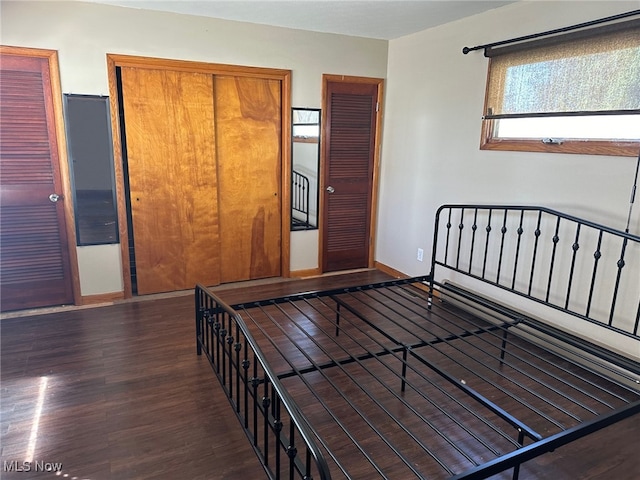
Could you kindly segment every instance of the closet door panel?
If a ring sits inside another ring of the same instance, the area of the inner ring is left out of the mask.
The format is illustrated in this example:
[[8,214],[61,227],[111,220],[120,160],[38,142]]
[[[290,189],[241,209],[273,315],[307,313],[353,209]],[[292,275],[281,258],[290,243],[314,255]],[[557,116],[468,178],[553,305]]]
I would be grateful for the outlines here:
[[121,70],[133,235],[135,252],[138,294],[143,294],[190,289],[197,283],[215,285],[220,283],[219,228],[214,123],[213,78],[207,74],[123,67]]
[[250,77],[228,76],[216,76],[214,82],[216,139],[218,171],[218,190],[220,209],[221,283],[279,276],[281,271],[281,81]]

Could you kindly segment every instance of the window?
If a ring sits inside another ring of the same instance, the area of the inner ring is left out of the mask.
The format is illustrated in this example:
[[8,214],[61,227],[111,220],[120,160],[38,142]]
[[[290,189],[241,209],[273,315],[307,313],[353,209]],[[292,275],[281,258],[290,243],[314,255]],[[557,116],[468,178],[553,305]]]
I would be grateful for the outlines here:
[[633,20],[507,46],[487,49],[484,54],[490,58],[481,149],[488,149],[637,156],[640,145],[640,20]]
[[320,111],[317,109],[312,109],[294,108],[292,111],[292,132],[293,140],[297,142],[307,142],[318,143],[320,132]]

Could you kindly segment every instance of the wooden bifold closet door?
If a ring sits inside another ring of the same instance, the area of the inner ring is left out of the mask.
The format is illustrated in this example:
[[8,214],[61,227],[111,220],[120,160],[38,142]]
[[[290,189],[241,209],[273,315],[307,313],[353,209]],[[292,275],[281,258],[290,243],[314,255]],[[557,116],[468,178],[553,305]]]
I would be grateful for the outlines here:
[[133,234],[136,264],[137,292],[143,294],[190,289],[197,283],[208,285],[280,275],[281,214],[280,209],[281,161],[281,114],[280,81],[258,78],[215,75],[173,70],[123,67],[121,71],[122,91]]
[[214,85],[216,116],[215,120],[217,145],[218,185],[220,216],[221,283],[280,276],[281,226],[281,178],[280,167],[281,115],[280,80],[244,77],[215,76]]
[[218,244],[218,211],[216,189],[215,140],[214,129],[213,80],[211,75],[175,71],[132,68],[121,68],[132,222],[134,242],[138,293],[143,294],[172,291],[192,288],[197,281],[212,285],[219,283],[219,249],[210,247]]

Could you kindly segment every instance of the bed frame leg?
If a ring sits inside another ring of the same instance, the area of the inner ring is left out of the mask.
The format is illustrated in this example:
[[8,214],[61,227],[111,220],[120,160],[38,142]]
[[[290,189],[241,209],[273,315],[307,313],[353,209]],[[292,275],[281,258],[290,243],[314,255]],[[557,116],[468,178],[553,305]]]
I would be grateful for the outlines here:
[[200,343],[201,335],[202,335],[201,318],[197,318],[196,321],[196,352],[198,356],[201,356],[202,352],[202,348]]
[[200,303],[199,289],[200,288],[196,287],[195,304],[195,312],[196,334],[196,349],[197,355],[202,355],[202,349],[200,341],[202,334],[202,309]]
[[520,464],[519,464],[514,467],[514,468],[512,480],[518,480],[519,476]]
[[[520,467],[520,463],[514,466],[514,468],[512,478],[512,480],[518,480],[519,476]],[[518,435],[518,442],[520,446],[524,446],[524,434],[523,430],[519,429],[518,430],[519,434]]]
[[402,373],[401,392],[405,392],[406,384],[407,359],[410,347],[405,346],[403,350],[403,358]]
[[507,340],[508,330],[504,328],[501,345],[500,360],[501,358],[500,366],[502,366],[504,362],[503,362],[505,357],[506,351]]

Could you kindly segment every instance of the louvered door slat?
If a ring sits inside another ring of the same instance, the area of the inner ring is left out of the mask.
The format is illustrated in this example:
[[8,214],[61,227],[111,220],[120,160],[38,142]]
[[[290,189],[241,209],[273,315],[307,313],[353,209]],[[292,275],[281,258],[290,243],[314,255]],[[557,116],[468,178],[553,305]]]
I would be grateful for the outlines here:
[[362,214],[362,212],[367,210],[367,197],[360,194],[349,195],[349,194],[335,196],[333,195],[329,197],[329,210],[339,212],[339,215],[332,215],[332,221],[326,226],[329,231],[327,247],[329,251],[339,251],[347,249],[354,249],[361,250],[366,247],[367,229],[368,223]]
[[50,88],[48,58],[2,54],[0,64],[0,179],[1,185],[0,226],[0,275],[1,307],[3,311],[25,308],[72,303],[73,295],[63,206],[62,201],[53,204],[49,199],[50,193],[61,193],[52,98]]

